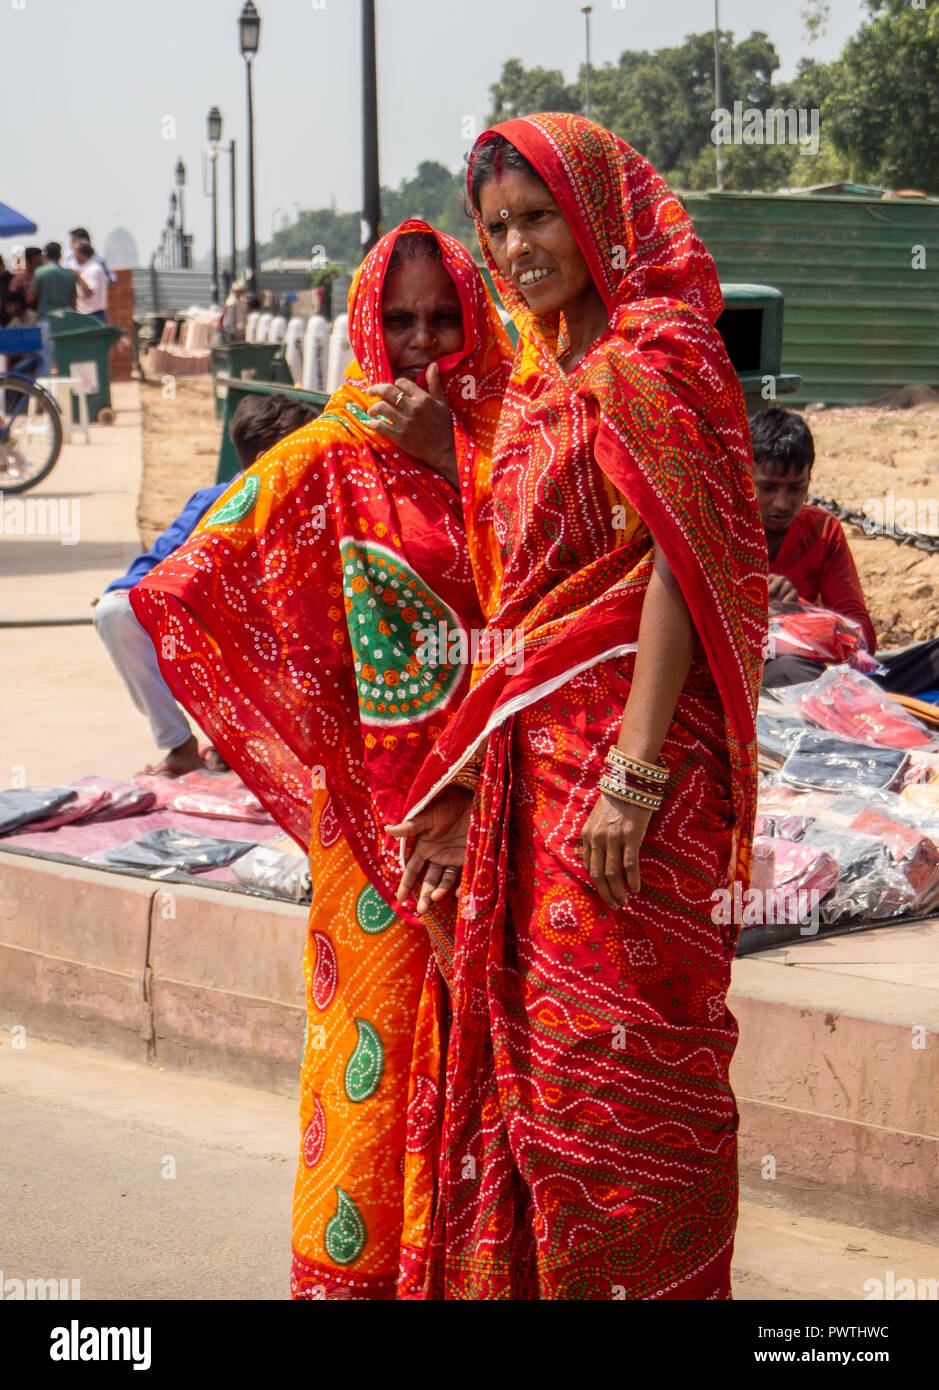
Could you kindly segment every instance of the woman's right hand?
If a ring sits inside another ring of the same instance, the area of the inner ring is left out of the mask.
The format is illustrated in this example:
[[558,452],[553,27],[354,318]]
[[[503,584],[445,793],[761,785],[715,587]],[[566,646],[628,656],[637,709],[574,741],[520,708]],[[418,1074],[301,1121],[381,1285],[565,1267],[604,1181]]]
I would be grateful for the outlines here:
[[417,815],[399,824],[385,826],[386,832],[394,838],[405,840],[417,837],[396,892],[396,900],[405,902],[423,875],[417,905],[418,914],[428,911],[431,905],[444,897],[458,886],[465,857],[467,836],[473,797],[467,789],[449,785],[442,790],[430,805]]

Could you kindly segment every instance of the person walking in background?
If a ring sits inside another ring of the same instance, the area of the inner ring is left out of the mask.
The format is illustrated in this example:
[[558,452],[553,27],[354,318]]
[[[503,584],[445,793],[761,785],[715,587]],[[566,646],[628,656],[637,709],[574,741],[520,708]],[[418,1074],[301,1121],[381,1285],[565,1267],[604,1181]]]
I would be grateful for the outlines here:
[[80,311],[96,318],[102,323],[107,323],[108,285],[108,278],[101,258],[97,256],[90,242],[79,242],[75,250],[79,292],[78,307]]
[[33,279],[36,271],[42,262],[43,254],[39,247],[32,246],[25,249],[22,268],[14,271],[8,287],[8,292],[18,292],[23,293],[27,307],[33,308],[35,304],[35,299],[33,287]]
[[51,375],[52,363],[52,348],[48,324],[48,314],[54,310],[75,308],[77,292],[77,275],[61,265],[62,248],[60,243],[52,241],[47,244],[44,251],[45,263],[39,265],[33,277],[32,287],[36,297],[35,306],[42,335],[42,359],[39,376]]
[[[72,229],[69,234],[70,250],[63,260],[64,267],[77,271],[79,267],[77,248],[82,243],[93,244],[93,238],[87,229],[79,226]],[[116,282],[117,277],[109,268],[103,256],[97,252],[93,252],[93,258],[102,268],[109,283]]]
[[[155,540],[149,550],[136,558],[124,575],[109,584],[100,600],[94,603],[94,625],[138,709],[147,716],[155,744],[165,753],[159,765],[145,768],[145,773],[175,776],[208,765],[214,769],[221,765],[213,750],[204,762],[197,740],[161,674],[152,639],[136,619],[131,608],[130,593],[134,586],[187,540],[208,511],[233,484],[230,480],[195,491],[172,524]],[[270,397],[249,396],[240,402],[228,427],[243,472],[281,439],[309,421],[314,413],[311,407],[278,394]]]

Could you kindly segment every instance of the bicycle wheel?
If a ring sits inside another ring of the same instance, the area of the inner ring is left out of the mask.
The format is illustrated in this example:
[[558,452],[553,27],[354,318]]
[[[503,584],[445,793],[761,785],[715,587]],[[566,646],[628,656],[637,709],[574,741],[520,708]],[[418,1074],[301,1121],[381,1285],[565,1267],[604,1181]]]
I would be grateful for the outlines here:
[[58,459],[62,445],[62,424],[57,404],[42,388],[22,377],[0,376],[0,493],[18,493],[33,487],[49,473]]

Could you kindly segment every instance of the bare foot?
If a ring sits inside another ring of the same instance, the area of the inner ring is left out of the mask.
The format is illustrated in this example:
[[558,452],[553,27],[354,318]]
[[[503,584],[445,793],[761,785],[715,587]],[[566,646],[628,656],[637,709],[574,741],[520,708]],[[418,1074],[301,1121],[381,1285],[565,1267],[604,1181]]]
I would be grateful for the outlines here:
[[195,735],[190,735],[186,742],[168,753],[161,763],[146,767],[142,775],[163,775],[173,777],[180,776],[190,771],[204,769],[206,765],[201,757]]
[[204,766],[210,770],[217,771],[230,771],[229,766],[218,752],[210,743],[202,747],[199,751],[204,762]]

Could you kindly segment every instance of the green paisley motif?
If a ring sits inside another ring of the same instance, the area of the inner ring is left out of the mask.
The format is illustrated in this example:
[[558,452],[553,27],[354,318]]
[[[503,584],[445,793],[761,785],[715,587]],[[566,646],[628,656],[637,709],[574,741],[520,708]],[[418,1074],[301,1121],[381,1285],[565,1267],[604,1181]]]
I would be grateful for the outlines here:
[[245,478],[240,489],[235,494],[222,504],[205,524],[210,527],[223,526],[239,521],[249,514],[255,505],[260,491],[260,483],[257,475],[250,475]]
[[324,1235],[324,1244],[328,1257],[339,1265],[346,1266],[358,1259],[364,1249],[367,1238],[367,1229],[363,1218],[355,1202],[342,1188],[337,1186],[337,1211],[326,1224]]
[[454,613],[404,561],[399,553],[383,545],[345,537],[340,541],[348,629],[353,646],[360,710],[363,723],[381,726],[411,724],[426,719],[448,702],[462,675],[459,646],[453,639],[461,630]]
[[377,1089],[382,1079],[384,1060],[383,1046],[379,1033],[371,1023],[364,1019],[356,1018],[355,1022],[358,1033],[357,1044],[346,1065],[344,1076],[344,1085],[347,1096],[353,1103],[360,1103],[371,1097]]
[[371,884],[367,884],[360,893],[356,902],[356,919],[361,929],[367,934],[379,934],[385,931],[395,919],[395,913]]

